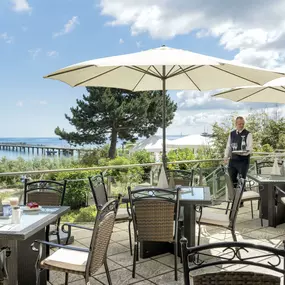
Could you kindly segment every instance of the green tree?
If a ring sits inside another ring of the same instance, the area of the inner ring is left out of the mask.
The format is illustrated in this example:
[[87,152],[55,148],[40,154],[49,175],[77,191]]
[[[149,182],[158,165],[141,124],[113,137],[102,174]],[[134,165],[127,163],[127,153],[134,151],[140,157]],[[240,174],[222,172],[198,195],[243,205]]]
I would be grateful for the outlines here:
[[[68,132],[58,127],[55,130],[55,134],[59,136],[63,139],[74,145],[95,144],[101,145],[110,140],[110,146],[108,154],[108,158],[115,158],[116,154],[116,144],[118,138],[124,140],[133,141],[140,137],[147,137],[155,134],[159,127],[162,127],[162,91],[134,92],[120,89],[97,87],[87,87],[88,95],[84,95],[82,100],[77,99],[77,106],[71,108],[71,116],[64,114],[71,125],[75,127],[76,131]],[[174,117],[177,106],[167,94],[166,103],[166,126],[170,125]]]

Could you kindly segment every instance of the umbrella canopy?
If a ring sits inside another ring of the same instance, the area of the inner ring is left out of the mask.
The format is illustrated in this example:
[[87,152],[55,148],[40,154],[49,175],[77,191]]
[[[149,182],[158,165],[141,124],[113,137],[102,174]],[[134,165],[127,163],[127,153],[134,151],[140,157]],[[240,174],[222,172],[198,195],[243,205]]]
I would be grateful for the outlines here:
[[44,77],[62,81],[72,86],[96,86],[126,89],[134,91],[155,90],[163,90],[163,95],[162,114],[163,120],[163,152],[162,159],[166,167],[166,123],[165,119],[166,99],[166,90],[179,90],[183,89],[198,90],[208,90],[222,88],[230,88],[243,86],[262,85],[267,82],[285,75],[280,73],[250,66],[234,62],[207,56],[183,50],[170,48],[164,46],[158,48],[131,54],[109,57],[82,62],[59,70]]
[[227,88],[256,85],[262,85],[267,82],[280,77],[284,76],[284,73],[279,73],[234,62],[195,53],[188,51],[166,47],[160,47],[160,48],[124,55],[109,57],[82,62],[59,70],[44,77],[62,81],[73,87],[78,86],[99,86],[126,89],[134,91],[155,90],[162,90],[162,78],[166,79],[165,86],[166,90],[179,90],[183,89],[196,90],[209,90],[221,88]]
[[[137,143],[130,151],[132,153],[136,151],[145,150],[146,150],[149,152],[158,153],[162,151],[163,147],[163,140],[158,136],[152,136]],[[166,140],[166,145],[167,149],[170,142],[169,140]]]
[[281,78],[274,80],[263,85],[258,87],[254,86],[248,86],[240,88],[237,88],[226,91],[219,93],[213,95],[213,97],[229,99],[233,101],[240,102],[250,102],[273,103],[281,103],[285,104],[285,78]]

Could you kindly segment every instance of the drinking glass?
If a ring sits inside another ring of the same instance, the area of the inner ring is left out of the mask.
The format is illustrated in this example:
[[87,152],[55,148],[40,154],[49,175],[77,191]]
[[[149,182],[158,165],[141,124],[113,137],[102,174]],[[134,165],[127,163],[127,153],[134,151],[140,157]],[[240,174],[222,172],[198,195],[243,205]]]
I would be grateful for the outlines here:
[[237,150],[237,143],[232,143],[231,146],[233,151]]

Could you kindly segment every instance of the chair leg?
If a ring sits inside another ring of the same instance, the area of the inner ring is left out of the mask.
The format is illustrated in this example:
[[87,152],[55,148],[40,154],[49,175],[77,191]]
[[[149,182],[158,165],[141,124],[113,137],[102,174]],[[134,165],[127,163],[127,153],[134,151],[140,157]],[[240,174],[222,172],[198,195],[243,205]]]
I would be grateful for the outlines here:
[[177,266],[177,262],[178,250],[178,246],[176,240],[174,243],[174,267],[175,281],[178,281]]
[[261,209],[260,208],[260,198],[258,201],[257,210]]
[[[237,242],[237,238],[235,232],[234,228],[233,230],[232,228],[231,232],[233,239],[234,242]],[[237,251],[237,252],[237,256],[240,260],[241,256],[239,251]],[[235,249],[237,250],[237,248]]]
[[107,260],[105,260],[104,265],[107,278],[108,282],[109,285],[112,285],[111,277],[110,274],[107,262]]
[[230,203],[229,201],[227,204],[227,206],[225,214],[227,215],[229,209]]
[[133,266],[132,277],[135,278],[136,265],[138,252],[138,245],[136,241],[134,247],[133,262]]
[[68,276],[69,277],[68,273],[65,273],[65,285],[68,285],[68,278],[69,280]]
[[251,208],[252,220],[254,218],[253,211],[253,201],[251,199],[250,203],[251,201]]
[[133,221],[129,220],[128,224],[129,238],[130,252],[131,256],[132,254],[132,243],[131,228],[131,222]]
[[40,268],[36,267],[36,285],[40,285],[40,275],[41,271]]
[[201,225],[202,224],[198,223],[198,236],[197,245],[199,246],[200,245],[201,231]]

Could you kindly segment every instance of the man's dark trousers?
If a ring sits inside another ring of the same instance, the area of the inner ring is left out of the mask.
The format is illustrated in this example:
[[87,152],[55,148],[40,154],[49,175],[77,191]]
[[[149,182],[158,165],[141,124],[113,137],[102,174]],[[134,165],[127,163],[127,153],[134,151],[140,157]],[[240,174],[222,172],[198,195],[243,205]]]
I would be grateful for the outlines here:
[[241,175],[242,178],[246,179],[247,174],[249,167],[249,158],[247,159],[238,160],[234,159],[230,159],[229,164],[228,171],[234,186],[236,189],[238,180],[237,179],[238,175]]

